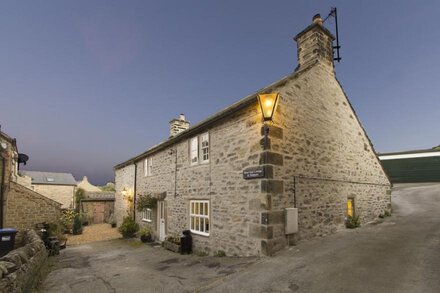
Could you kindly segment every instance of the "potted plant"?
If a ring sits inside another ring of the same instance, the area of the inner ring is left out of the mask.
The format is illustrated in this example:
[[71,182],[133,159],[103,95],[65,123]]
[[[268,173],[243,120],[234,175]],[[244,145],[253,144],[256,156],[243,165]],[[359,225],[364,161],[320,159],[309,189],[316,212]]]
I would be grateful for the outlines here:
[[139,237],[140,235],[140,240],[144,243],[151,242],[152,240],[152,236],[150,228],[148,226],[144,226],[138,233]]
[[181,248],[180,237],[178,236],[168,236],[163,243],[163,246],[167,249],[174,252],[179,253],[180,253]]
[[60,220],[64,227],[67,233],[71,233],[72,227],[73,229],[74,218],[76,217],[77,213],[73,210],[64,210],[62,214]]

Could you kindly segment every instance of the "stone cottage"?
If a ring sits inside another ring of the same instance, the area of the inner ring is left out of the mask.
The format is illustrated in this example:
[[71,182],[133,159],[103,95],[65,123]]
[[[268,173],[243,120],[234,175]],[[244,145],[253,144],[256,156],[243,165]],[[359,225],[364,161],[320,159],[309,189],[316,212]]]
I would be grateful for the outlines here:
[[35,191],[45,196],[62,204],[62,208],[65,209],[74,208],[74,196],[77,183],[75,179],[72,174],[68,173],[51,172],[33,171],[27,171],[21,170],[20,173],[21,176],[26,176],[31,178],[31,188]]
[[[298,65],[293,73],[224,109],[191,128],[183,115],[171,121],[169,139],[124,162],[115,166],[116,196],[115,208],[118,224],[140,197],[150,194],[158,200],[154,208],[133,212],[138,222],[151,226],[157,239],[181,234],[182,230],[192,230],[194,250],[212,252],[223,250],[228,255],[270,255],[299,239],[307,239],[332,233],[343,227],[346,216],[352,214],[360,217],[362,224],[370,221],[391,208],[391,185],[367,135],[335,75],[332,50],[333,35],[322,25],[322,18],[315,16],[312,24],[296,36]],[[264,108],[272,103],[276,107],[271,110]],[[269,95],[277,98],[268,101],[264,99]],[[262,114],[272,116],[265,122]]]
[[[21,232],[27,229],[35,228],[35,224],[43,222],[54,222],[58,220],[61,214],[61,204],[42,195],[30,189],[30,178],[26,178],[19,175],[18,170],[19,163],[23,163],[22,158],[28,157],[18,153],[16,140],[11,138],[6,134],[0,131],[0,226],[2,228],[14,228]],[[21,233],[17,236],[20,238]]]

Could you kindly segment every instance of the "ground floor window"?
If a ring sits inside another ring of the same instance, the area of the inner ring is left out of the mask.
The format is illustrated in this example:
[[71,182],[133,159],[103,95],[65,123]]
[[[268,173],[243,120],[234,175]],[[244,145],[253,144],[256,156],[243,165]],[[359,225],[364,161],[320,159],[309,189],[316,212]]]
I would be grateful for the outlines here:
[[347,216],[353,217],[354,215],[354,199],[352,198],[348,198],[347,201]]
[[193,233],[202,235],[209,236],[210,227],[210,223],[209,200],[190,200],[190,229]]
[[152,222],[152,210],[148,208],[147,208],[142,211],[142,221],[151,222]]

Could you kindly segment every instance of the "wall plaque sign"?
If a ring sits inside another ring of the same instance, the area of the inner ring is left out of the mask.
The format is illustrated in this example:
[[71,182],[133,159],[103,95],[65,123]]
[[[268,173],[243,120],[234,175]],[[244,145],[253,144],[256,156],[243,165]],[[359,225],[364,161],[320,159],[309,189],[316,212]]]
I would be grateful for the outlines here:
[[263,166],[260,166],[256,167],[252,167],[248,168],[243,171],[243,178],[246,179],[264,178],[265,176],[264,168]]

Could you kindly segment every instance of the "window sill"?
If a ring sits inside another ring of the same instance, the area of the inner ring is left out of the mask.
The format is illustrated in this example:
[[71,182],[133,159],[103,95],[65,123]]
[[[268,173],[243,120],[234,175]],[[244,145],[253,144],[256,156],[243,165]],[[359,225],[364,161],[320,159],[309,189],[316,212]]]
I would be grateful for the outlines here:
[[198,235],[202,236],[209,237],[209,233],[199,232],[201,231],[190,230],[192,234]]
[[152,220],[144,219],[142,219],[143,222],[152,223]]

